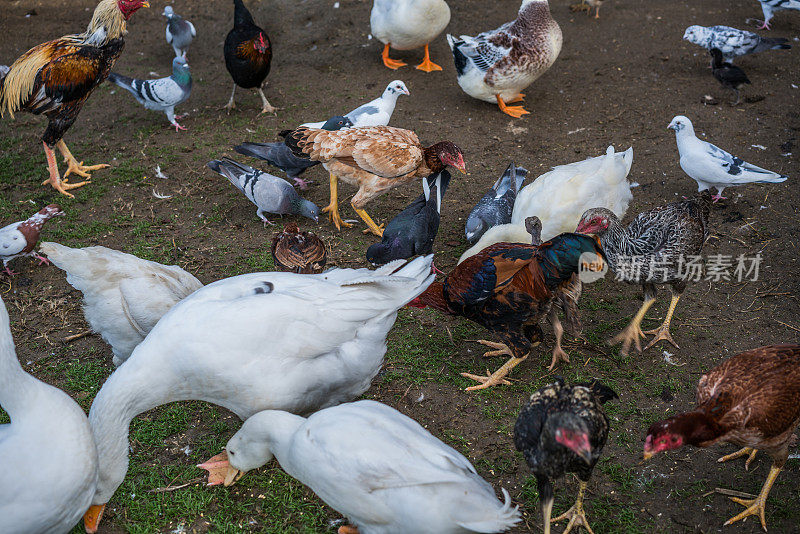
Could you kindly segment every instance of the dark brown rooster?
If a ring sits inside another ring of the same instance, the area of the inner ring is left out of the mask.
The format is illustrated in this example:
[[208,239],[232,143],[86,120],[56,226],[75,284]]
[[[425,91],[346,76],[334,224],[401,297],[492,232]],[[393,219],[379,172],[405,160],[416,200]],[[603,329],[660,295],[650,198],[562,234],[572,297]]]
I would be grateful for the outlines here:
[[594,253],[599,258],[605,258],[598,239],[578,234],[562,234],[538,246],[525,245],[516,243],[498,243],[487,248],[458,265],[443,282],[435,282],[409,305],[422,308],[429,306],[449,314],[465,317],[480,324],[501,337],[501,344],[483,340],[478,341],[497,350],[487,352],[484,356],[507,354],[512,357],[500,369],[488,376],[461,374],[482,383],[466,390],[481,389],[507,382],[504,378],[514,367],[526,359],[532,347],[540,343],[543,335],[538,321],[549,313],[554,300],[579,269],[580,255],[585,252]]
[[[607,256],[610,269],[614,271],[618,280],[633,284],[641,284],[644,292],[644,301],[640,309],[625,329],[618,335],[611,339],[609,343],[622,343],[621,354],[627,355],[632,343],[642,352],[640,341],[647,334],[655,334],[654,338],[646,345],[645,350],[664,339],[678,348],[669,331],[670,322],[678,301],[687,285],[688,264],[692,262],[692,257],[698,258],[708,235],[708,222],[711,198],[710,193],[706,190],[697,197],[667,204],[637,215],[627,226],[623,226],[614,213],[604,208],[592,208],[583,214],[576,231],[582,233],[598,235]],[[670,284],[672,298],[665,320],[659,328],[643,332],[640,326],[646,313],[655,301],[657,290],[656,284]]]
[[[15,112],[26,111],[35,114],[45,114],[49,122],[42,139],[50,176],[43,184],[49,183],[62,194],[73,197],[68,191],[86,184],[89,180],[68,184],[66,178],[71,172],[87,179],[91,177],[88,172],[108,167],[104,164],[85,166],[73,157],[62,138],[75,121],[84,104],[94,89],[106,79],[123,49],[127,19],[141,7],[149,7],[147,0],[102,0],[96,8],[87,30],[83,34],[69,35],[39,45],[29,50],[13,63],[4,76],[0,73],[0,116],[7,112],[13,117]],[[53,151],[56,146],[69,166],[61,179]]]
[[773,461],[768,477],[756,499],[731,498],[747,508],[726,522],[725,526],[751,515],[757,515],[766,532],[765,509],[766,499],[774,482],[788,458],[788,445],[793,432],[800,422],[800,345],[773,345],[750,350],[733,356],[704,375],[698,383],[696,396],[697,406],[693,411],[677,415],[652,425],[648,431],[644,447],[644,460],[648,459],[659,452],[687,446],[707,447],[722,442],[727,442],[744,448],[736,453],[722,457],[719,462],[749,454],[748,464],[757,449],[762,449],[772,457]]
[[453,142],[445,141],[424,148],[415,133],[408,130],[386,126],[372,126],[331,131],[301,127],[285,136],[285,143],[296,156],[315,161],[321,161],[330,174],[331,202],[324,210],[338,229],[351,226],[340,218],[338,206],[338,180],[358,186],[359,190],[351,200],[351,205],[368,226],[368,231],[382,238],[383,225],[378,226],[367,213],[364,208],[368,202],[393,188],[417,179],[429,177],[451,166],[465,173],[465,166],[462,152]]
[[224,55],[226,67],[234,82],[232,93],[229,102],[223,107],[229,111],[235,108],[234,96],[237,86],[248,89],[256,88],[262,101],[262,109],[260,113],[275,113],[278,109],[270,104],[264,94],[262,86],[270,70],[272,55],[272,50],[269,38],[264,30],[257,26],[242,0],[234,0],[234,27],[227,35],[224,45]]
[[288,223],[282,232],[277,233],[273,238],[271,250],[275,266],[280,271],[302,274],[316,274],[322,272],[326,263],[327,254],[325,244],[316,234],[306,231],[301,232],[296,223]]

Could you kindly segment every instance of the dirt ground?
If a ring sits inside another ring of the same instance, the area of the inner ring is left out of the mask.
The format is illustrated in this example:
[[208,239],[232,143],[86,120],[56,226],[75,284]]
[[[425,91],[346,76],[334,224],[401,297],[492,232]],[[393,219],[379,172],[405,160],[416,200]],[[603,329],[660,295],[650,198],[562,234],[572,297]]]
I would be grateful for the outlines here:
[[[452,59],[443,35],[432,44],[431,55],[445,70],[431,75],[407,67],[392,73],[379,62],[380,44],[368,38],[371,1],[353,0],[251,1],[247,5],[273,42],[274,58],[265,94],[280,109],[276,116],[257,116],[260,101],[252,91],[237,90],[238,110],[228,115],[218,109],[230,95],[231,81],[222,61],[222,43],[233,22],[231,1],[175,2],[175,11],[193,21],[199,34],[187,55],[194,79],[193,96],[178,109],[189,131],[175,133],[163,115],[140,108],[127,93],[107,84],[97,90],[64,140],[80,160],[111,163],[70,200],[39,184],[47,175],[40,139],[46,121],[23,113],[0,124],[0,226],[25,217],[47,203],[58,201],[68,214],[46,226],[43,238],[71,246],[102,245],[186,268],[205,283],[240,273],[272,269],[267,247],[275,228],[263,228],[252,204],[204,164],[226,154],[253,166],[256,162],[232,152],[234,143],[273,140],[278,131],[345,112],[379,95],[389,81],[402,78],[412,95],[400,98],[391,124],[416,131],[425,144],[447,139],[462,147],[469,174],[455,176],[446,194],[435,263],[447,273],[465,248],[464,223],[471,207],[512,160],[528,168],[532,179],[554,166],[602,154],[610,143],[618,150],[635,147],[630,180],[639,184],[627,216],[692,193],[696,184],[681,171],[673,132],[665,128],[674,115],[688,115],[699,134],[755,164],[789,175],[787,183],[727,189],[729,200],[714,207],[706,254],[764,256],[758,282],[693,283],[679,304],[671,332],[681,347],[661,346],[624,358],[603,342],[625,325],[638,307],[642,290],[606,279],[585,288],[581,306],[587,340],[567,343],[573,361],[555,370],[568,380],[600,378],[616,389],[621,399],[608,405],[613,431],[590,485],[586,509],[595,532],[760,532],[755,518],[723,528],[722,523],[741,508],[713,490],[719,487],[757,493],[769,469],[769,459],[761,454],[747,473],[740,460],[720,465],[714,460],[732,446],[709,450],[685,449],[641,462],[644,433],[651,422],[691,407],[698,377],[723,358],[756,346],[798,340],[800,309],[796,293],[800,277],[796,253],[800,140],[800,12],[778,12],[767,35],[788,37],[795,48],[749,56],[737,61],[752,81],[740,106],[727,106],[729,95],[711,76],[705,51],[680,39],[688,24],[745,26],[745,19],[762,17],[758,2],[619,0],[605,2],[599,20],[569,12],[567,0],[550,3],[564,34],[564,47],[555,65],[527,90],[527,117],[517,121],[464,94],[456,83]],[[241,423],[233,416],[199,402],[145,413],[134,426],[131,472],[110,504],[100,532],[334,532],[327,520],[341,518],[306,490],[287,480],[273,463],[265,476],[250,475],[230,490],[199,487],[194,464],[220,449]],[[542,528],[533,478],[511,440],[514,419],[529,393],[547,383],[552,335],[512,375],[514,386],[467,394],[461,371],[481,372],[502,362],[484,361],[474,340],[487,334],[477,326],[429,311],[403,310],[389,338],[386,370],[366,395],[402,410],[469,457],[489,483],[506,488],[524,511],[524,523],[512,532],[538,532]],[[0,290],[11,315],[19,359],[29,372],[71,393],[85,408],[112,369],[110,348],[96,335],[65,343],[63,338],[86,330],[78,293],[66,283],[62,271],[23,258],[12,265],[21,275],[0,278]],[[36,43],[86,28],[94,1],[17,0],[3,2],[0,38],[0,63],[8,64]],[[125,50],[114,71],[137,77],[168,76],[173,51],[164,41],[163,1],[133,15]],[[800,464],[791,460],[773,488],[766,512],[770,532],[800,532]],[[451,0],[450,33],[476,34],[514,18],[519,1]],[[375,239],[362,235],[363,223],[338,233],[326,220],[313,229],[329,243],[331,266],[364,266],[364,250]],[[420,192],[416,185],[389,192],[367,209],[376,220],[387,221]],[[315,181],[305,196],[322,207],[328,203],[327,177],[319,166],[306,174]],[[557,482],[555,513],[570,507],[577,483],[569,478]],[[647,328],[657,327],[669,301],[665,291],[648,316]],[[415,66],[421,52],[392,53]],[[191,483],[176,491],[149,493],[154,488]],[[703,95],[714,95],[720,105],[701,104]],[[342,217],[356,217],[345,202]],[[259,504],[280,495],[277,505]],[[169,177],[155,178],[156,165]]]

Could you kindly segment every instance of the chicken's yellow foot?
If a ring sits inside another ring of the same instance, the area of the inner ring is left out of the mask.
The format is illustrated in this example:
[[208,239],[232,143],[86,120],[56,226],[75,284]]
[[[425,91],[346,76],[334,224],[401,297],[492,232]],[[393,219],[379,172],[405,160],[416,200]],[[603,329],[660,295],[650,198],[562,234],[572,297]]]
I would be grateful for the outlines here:
[[488,388],[499,384],[510,385],[509,381],[505,379],[511,370],[528,357],[528,355],[521,357],[513,357],[506,362],[503,366],[493,373],[482,376],[465,373],[461,373],[461,376],[480,382],[480,384],[475,386],[467,387],[464,391],[473,391]]
[[737,451],[719,458],[717,461],[720,462],[725,462],[744,456],[748,456],[745,465],[745,469],[749,471],[749,466],[750,464],[756,456],[758,451],[757,449],[749,447],[744,447]]
[[46,143],[43,143],[50,175],[48,179],[42,182],[42,185],[49,184],[62,194],[73,199],[74,195],[70,194],[68,190],[83,186],[87,183],[91,183],[87,180],[76,184],[71,184],[66,181],[61,179],[59,173],[54,152]]
[[504,343],[499,343],[486,340],[477,340],[477,342],[490,348],[497,349],[492,351],[488,351],[483,354],[483,357],[490,357],[502,355],[514,356],[509,347]]
[[384,48],[382,55],[382,59],[385,66],[393,70],[395,70],[408,64],[399,60],[390,59],[389,55],[390,43],[387,43]]
[[578,496],[574,505],[565,513],[551,520],[551,524],[567,519],[569,522],[562,534],[568,534],[575,526],[577,531],[582,525],[590,534],[594,534],[590,527],[583,508],[583,498],[587,483],[579,480],[579,489]]
[[627,356],[629,352],[631,344],[634,343],[638,352],[642,352],[640,337],[644,338],[645,336],[640,327],[642,321],[646,313],[655,301],[655,299],[646,299],[640,309],[625,329],[619,334],[607,342],[612,345],[619,343],[623,343],[620,352],[623,356]]
[[673,339],[669,331],[670,324],[675,308],[680,297],[678,294],[673,294],[667,314],[663,323],[659,328],[642,332],[645,334],[654,334],[655,336],[645,347],[645,351],[654,345],[659,341],[665,340],[672,344],[676,348],[680,348]]
[[429,73],[433,71],[441,71],[442,67],[434,63],[430,59],[429,50],[429,46],[427,43],[424,47],[424,58],[421,64],[416,66],[416,69],[424,71]]
[[384,226],[382,223],[380,226],[376,224],[364,209],[356,208],[354,205],[353,208],[358,215],[362,218],[367,225],[368,229],[363,231],[366,233],[372,233],[378,237],[382,237],[383,233]]
[[765,506],[768,495],[774,482],[782,468],[772,465],[766,481],[759,495],[756,499],[743,499],[735,497],[729,497],[734,501],[746,507],[744,511],[726,521],[723,525],[728,525],[752,515],[757,515],[760,520],[762,528],[766,532],[767,530],[765,518]]
[[330,190],[331,196],[329,205],[322,209],[322,213],[328,213],[329,219],[336,227],[338,231],[343,227],[350,227],[352,225],[343,221],[340,216],[338,206],[338,177],[330,173]]
[[[82,162],[78,162],[70,152],[63,140],[59,140],[56,146],[62,154],[66,163],[68,164],[68,168],[64,174],[64,179],[71,173],[75,173],[75,174],[85,178],[91,178],[89,172],[106,168],[107,168],[111,165],[105,164],[100,164],[88,166],[84,166]],[[71,184],[73,188],[81,186],[88,182],[82,182],[79,184]]]
[[521,116],[530,113],[522,106],[507,106],[503,99],[502,99],[500,95],[496,95],[497,103],[501,111],[515,118],[520,118]]

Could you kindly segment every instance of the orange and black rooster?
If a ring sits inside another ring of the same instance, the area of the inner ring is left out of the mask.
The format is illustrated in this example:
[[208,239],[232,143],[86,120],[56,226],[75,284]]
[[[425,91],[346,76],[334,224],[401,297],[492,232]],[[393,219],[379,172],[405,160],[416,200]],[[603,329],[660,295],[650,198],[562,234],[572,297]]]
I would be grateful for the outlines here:
[[[75,121],[85,102],[95,88],[105,80],[123,49],[127,21],[135,11],[150,4],[145,0],[100,0],[87,29],[83,34],[69,35],[36,46],[17,59],[8,69],[0,68],[0,116],[7,112],[13,117],[15,112],[22,111],[47,115],[49,123],[42,138],[50,176],[44,183],[49,183],[62,194],[73,197],[68,191],[90,182],[67,183],[66,177],[71,173],[90,179],[90,171],[109,167],[105,164],[85,166],[73,157],[62,138]],[[57,166],[53,147],[58,148],[68,166],[62,181]]]
[[461,316],[474,321],[500,336],[502,342],[498,343],[482,340],[478,342],[498,350],[487,352],[483,356],[510,355],[510,360],[490,376],[480,376],[462,373],[467,377],[482,383],[468,388],[468,391],[487,388],[502,383],[508,384],[504,377],[517,365],[526,359],[532,347],[540,344],[543,334],[538,323],[541,318],[547,316],[555,298],[572,280],[572,275],[578,272],[581,253],[590,252],[605,260],[605,255],[598,240],[592,236],[565,233],[537,246],[514,243],[498,243],[487,248],[458,265],[443,282],[435,282],[409,305],[421,308],[429,306],[449,314]]
[[245,6],[242,0],[234,0],[234,27],[227,35],[224,45],[224,55],[226,67],[234,82],[232,93],[229,102],[223,107],[229,111],[235,108],[234,96],[237,85],[247,89],[256,88],[262,100],[262,108],[261,113],[273,113],[279,110],[269,103],[264,94],[262,86],[270,70],[272,55],[271,43],[267,35],[254,21],[252,16]]
[[727,442],[744,448],[734,453],[723,457],[718,461],[725,461],[742,456],[748,456],[747,465],[751,461],[757,449],[762,449],[774,459],[768,476],[757,499],[750,500],[731,498],[747,508],[727,521],[727,525],[751,515],[759,516],[762,527],[766,532],[765,509],[766,500],[773,484],[788,458],[788,445],[793,432],[800,422],[800,345],[771,345],[736,354],[704,375],[697,384],[696,409],[653,424],[648,431],[644,447],[644,460],[648,459],[659,452],[688,446],[707,447],[720,442]]

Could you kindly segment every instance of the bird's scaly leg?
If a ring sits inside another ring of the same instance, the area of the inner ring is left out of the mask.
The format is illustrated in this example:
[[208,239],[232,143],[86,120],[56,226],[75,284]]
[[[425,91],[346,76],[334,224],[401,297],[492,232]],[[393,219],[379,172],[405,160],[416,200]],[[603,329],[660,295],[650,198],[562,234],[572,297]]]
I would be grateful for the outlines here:
[[625,329],[619,334],[610,340],[608,344],[612,344],[622,343],[621,354],[626,357],[629,352],[631,344],[635,342],[636,349],[640,354],[642,351],[639,337],[645,338],[645,336],[640,327],[642,321],[646,313],[655,301],[655,299],[646,299],[640,309]]
[[265,96],[264,92],[262,87],[259,87],[257,91],[262,101],[262,111],[258,114],[271,113],[275,114],[280,108],[275,107],[270,104]]
[[583,508],[583,499],[587,483],[583,481],[579,481],[579,492],[575,504],[565,513],[551,520],[551,523],[555,523],[567,519],[569,520],[567,527],[563,532],[563,534],[567,534],[571,531],[573,527],[579,527],[583,526],[590,534],[594,534],[590,527]]
[[392,60],[389,56],[390,43],[386,43],[384,47],[382,54],[382,59],[385,66],[393,70],[395,70],[408,64],[399,60]]
[[596,8],[595,19],[599,19],[599,13],[600,5],[597,5]]
[[767,532],[765,517],[765,506],[767,498],[773,484],[782,469],[773,464],[770,469],[770,471],[760,493],[756,499],[743,499],[735,497],[731,497],[732,500],[746,507],[744,511],[726,521],[723,525],[729,525],[751,515],[758,515],[762,526],[763,530]]
[[556,344],[553,350],[551,363],[548,368],[549,372],[553,370],[559,361],[569,362],[569,356],[563,349],[561,345],[564,330],[559,318],[558,313],[553,306],[550,312],[550,320],[553,327],[554,333],[556,340]]
[[62,194],[74,199],[74,195],[70,194],[67,190],[75,187],[79,187],[88,182],[81,182],[77,184],[67,184],[61,180],[57,166],[55,155],[53,151],[47,144],[43,142],[45,152],[50,176],[47,180],[43,181],[41,185],[49,184]]
[[235,109],[235,102],[234,100],[236,88],[236,84],[234,81],[233,88],[230,99],[229,99],[228,103],[221,108],[219,109],[226,109],[229,114],[232,109]]
[[496,99],[500,110],[509,115],[513,117],[518,118],[525,114],[529,114],[528,110],[525,110],[523,106],[507,106],[506,104],[499,94],[496,97]]
[[323,213],[327,213],[331,222],[336,226],[337,230],[340,230],[342,226],[347,227],[351,227],[352,225],[343,221],[340,216],[338,206],[338,177],[330,173],[330,204],[321,210]]
[[353,208],[356,212],[364,221],[367,225],[368,229],[364,230],[363,233],[372,233],[378,237],[382,237],[384,228],[384,224],[377,225],[367,213],[364,209],[356,208],[353,204]]
[[[465,373],[461,373],[461,376],[480,382],[479,385],[468,387],[464,390],[469,391],[484,389],[500,384],[510,385],[510,382],[504,378],[508,375],[511,370],[528,357],[529,353],[522,357],[513,356],[502,366],[498,370],[491,374],[487,372],[487,376],[482,376]],[[482,340],[478,341],[489,346],[502,346],[501,350],[497,351],[500,354],[513,354],[506,344],[496,344]]]
[[747,461],[746,459],[745,469],[749,471],[749,466],[753,459],[756,457],[758,450],[754,448],[748,447],[744,447],[737,451],[719,458],[717,461],[720,462],[725,462],[744,456],[748,456]]
[[424,47],[424,58],[421,64],[416,66],[416,69],[421,70],[427,72],[437,71],[441,71],[442,67],[434,63],[430,60],[429,51],[429,46],[427,43]]
[[[66,163],[68,164],[68,168],[64,174],[64,179],[62,183],[66,183],[66,178],[71,172],[85,178],[91,178],[89,172],[110,167],[108,164],[100,164],[88,166],[84,166],[82,162],[78,162],[71,153],[63,140],[59,140],[56,146],[62,154]],[[68,189],[79,187],[89,182],[87,181],[69,185]]]
[[680,298],[681,294],[673,294],[669,308],[664,321],[661,326],[655,329],[642,332],[645,334],[654,334],[655,336],[645,347],[645,351],[654,345],[659,341],[665,340],[672,344],[676,348],[680,348],[670,335],[669,326],[677,303]]

